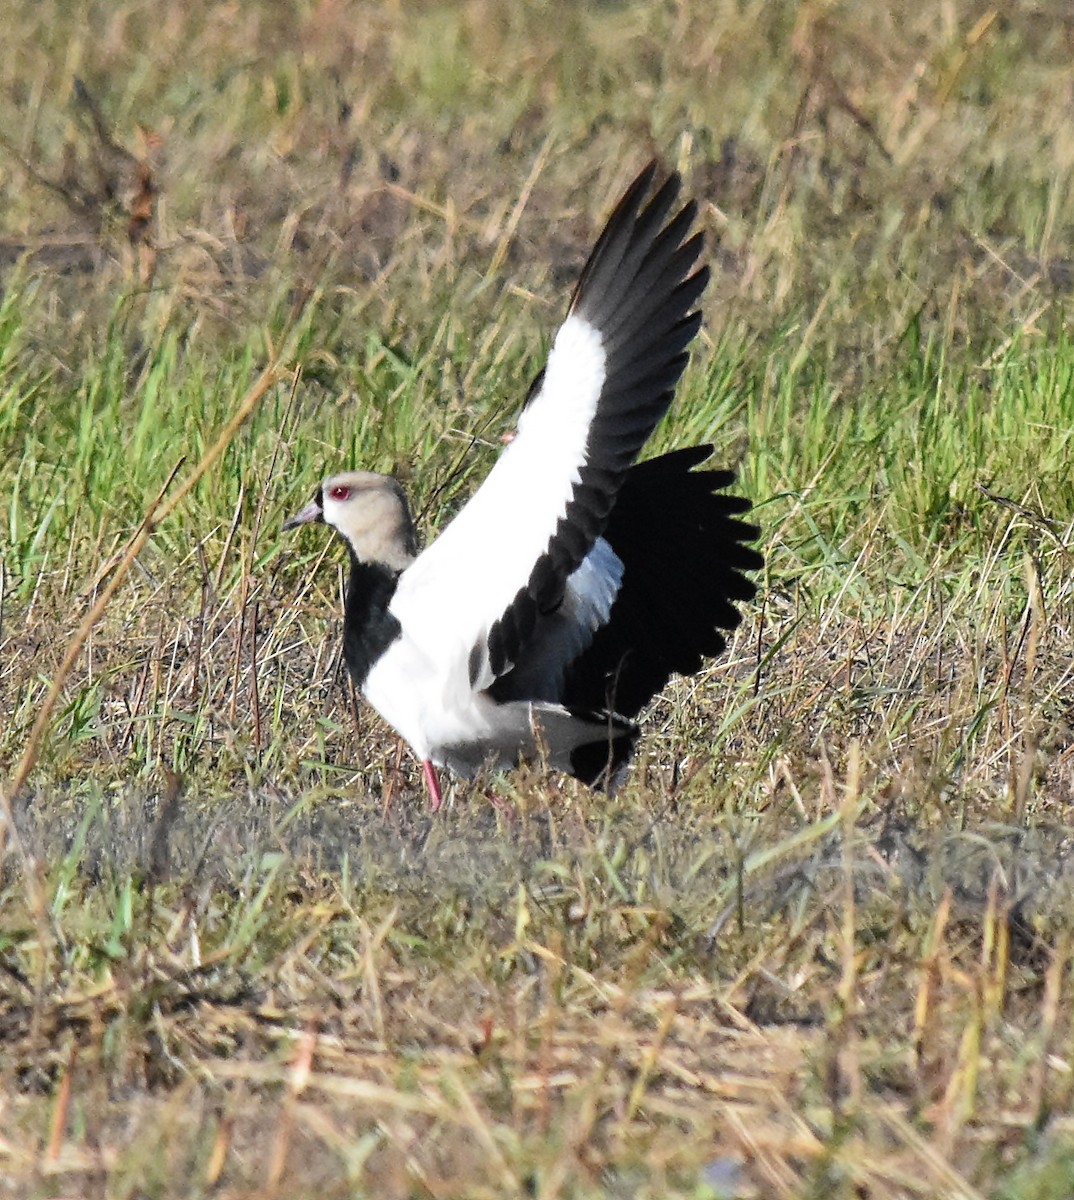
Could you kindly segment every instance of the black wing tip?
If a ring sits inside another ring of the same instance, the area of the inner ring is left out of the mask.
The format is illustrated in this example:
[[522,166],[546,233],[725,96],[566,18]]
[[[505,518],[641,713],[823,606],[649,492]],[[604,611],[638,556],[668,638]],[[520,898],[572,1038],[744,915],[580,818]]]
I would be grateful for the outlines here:
[[[624,193],[623,200],[632,199],[636,196],[643,196],[648,192],[653,180],[656,176],[660,166],[659,160],[655,156],[645,164],[635,177]],[[621,206],[617,205],[617,209]]]
[[[609,216],[583,268],[571,299],[568,313],[577,311],[596,276],[601,273],[605,259],[614,255],[613,272],[619,257],[638,236],[644,234],[646,241],[653,242],[671,230],[679,230],[675,243],[680,241],[697,217],[697,202],[691,198],[669,221],[668,215],[675,204],[682,189],[682,177],[678,171],[668,171],[654,191],[654,181],[660,178],[662,168],[657,158],[652,158],[642,169],[625,190]],[[704,237],[699,233],[689,240],[697,243],[697,256],[701,251]],[[620,241],[625,243],[617,254],[615,247]]]
[[[656,156],[646,163],[626,189],[608,220],[608,225],[612,224],[621,213],[629,207],[637,207],[653,187],[655,180],[660,181],[646,204],[646,210],[673,205],[682,189],[682,176],[676,169],[667,170]],[[690,200],[686,206],[696,211],[696,201]]]
[[[662,208],[670,209],[674,205],[682,190],[682,177],[678,171],[673,170],[667,173],[665,177],[648,202],[645,211],[656,211]],[[690,212],[691,216],[687,224],[691,223],[696,215],[697,208],[696,201],[690,199],[683,207],[682,212]],[[653,173],[649,175],[650,180],[656,175],[657,163],[654,158],[649,165],[653,167]]]

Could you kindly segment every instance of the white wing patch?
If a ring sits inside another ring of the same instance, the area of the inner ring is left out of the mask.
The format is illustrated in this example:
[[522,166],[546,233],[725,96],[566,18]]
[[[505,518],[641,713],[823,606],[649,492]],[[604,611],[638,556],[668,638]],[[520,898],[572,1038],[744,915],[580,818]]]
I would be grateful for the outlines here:
[[502,453],[479,490],[444,531],[401,576],[390,608],[406,633],[444,673],[447,689],[470,688],[470,653],[477,646],[482,654],[488,633],[526,582],[564,515],[585,461],[588,436],[605,378],[605,356],[599,332],[582,318],[571,314],[560,327],[549,356],[541,389],[520,417],[517,436]]

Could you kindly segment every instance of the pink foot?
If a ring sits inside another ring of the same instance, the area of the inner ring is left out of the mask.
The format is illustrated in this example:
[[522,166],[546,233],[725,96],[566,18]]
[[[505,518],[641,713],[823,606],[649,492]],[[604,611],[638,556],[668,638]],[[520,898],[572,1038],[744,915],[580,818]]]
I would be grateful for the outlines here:
[[442,795],[435,767],[430,759],[425,759],[422,763],[424,777],[430,799],[430,810],[434,812],[438,811],[442,803]]

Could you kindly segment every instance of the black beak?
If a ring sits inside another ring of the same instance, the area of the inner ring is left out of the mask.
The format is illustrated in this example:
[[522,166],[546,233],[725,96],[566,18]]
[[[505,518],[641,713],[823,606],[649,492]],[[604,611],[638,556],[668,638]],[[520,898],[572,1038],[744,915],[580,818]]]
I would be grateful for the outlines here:
[[288,530],[303,524],[314,522],[323,522],[324,518],[320,492],[318,491],[313,500],[297,513],[282,523],[281,530]]

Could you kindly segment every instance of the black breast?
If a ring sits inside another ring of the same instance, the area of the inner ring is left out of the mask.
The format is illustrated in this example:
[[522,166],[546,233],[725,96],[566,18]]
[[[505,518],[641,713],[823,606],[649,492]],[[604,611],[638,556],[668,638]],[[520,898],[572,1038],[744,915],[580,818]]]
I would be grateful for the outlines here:
[[350,574],[345,599],[344,636],[344,657],[356,687],[361,689],[372,666],[399,636],[401,631],[400,623],[387,609],[396,589],[399,574],[383,564],[362,563],[352,558]]

